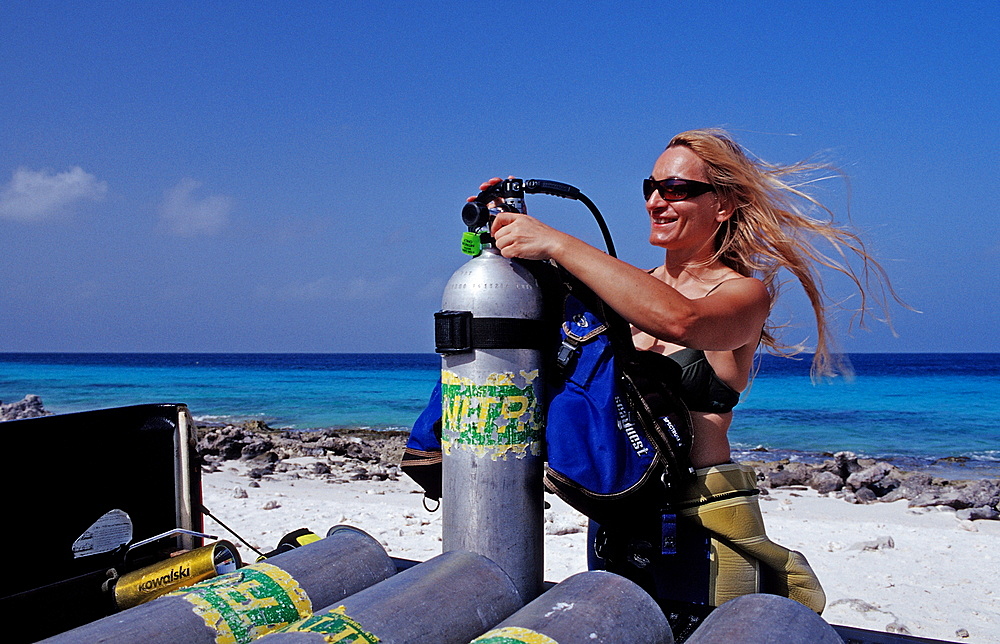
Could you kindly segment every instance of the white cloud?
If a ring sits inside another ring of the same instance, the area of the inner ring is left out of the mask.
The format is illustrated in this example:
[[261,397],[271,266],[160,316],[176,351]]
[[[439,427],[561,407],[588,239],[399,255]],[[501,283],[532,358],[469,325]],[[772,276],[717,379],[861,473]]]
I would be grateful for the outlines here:
[[67,171],[55,174],[44,170],[36,171],[20,168],[14,172],[11,181],[0,189],[0,216],[23,221],[42,221],[63,212],[67,206],[75,202],[85,200],[96,201],[101,199],[107,194],[107,184],[78,167],[74,167]]
[[446,281],[440,278],[432,278],[416,291],[417,298],[422,300],[425,299],[440,300],[444,291],[446,285]]
[[288,283],[280,285],[261,285],[256,288],[256,295],[262,299],[286,302],[308,302],[334,300],[339,289],[337,280],[327,276],[308,282]]
[[185,178],[172,188],[166,191],[160,209],[161,221],[170,232],[180,235],[189,236],[218,233],[226,224],[233,207],[233,199],[225,195],[209,195],[198,199],[194,194],[203,184],[191,178]]
[[256,295],[261,299],[285,302],[321,302],[325,301],[372,302],[382,300],[393,294],[396,279],[376,280],[360,277],[345,281],[331,276],[326,276],[308,282],[288,283],[281,285],[261,285],[256,288]]
[[341,296],[342,299],[352,301],[376,301],[382,299],[391,293],[395,288],[394,280],[373,280],[363,277],[359,277],[348,281]]

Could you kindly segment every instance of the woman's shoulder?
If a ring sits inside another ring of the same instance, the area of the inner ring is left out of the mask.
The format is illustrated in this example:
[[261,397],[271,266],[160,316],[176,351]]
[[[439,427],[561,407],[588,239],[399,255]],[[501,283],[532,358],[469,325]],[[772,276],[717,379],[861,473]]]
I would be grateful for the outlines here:
[[738,292],[752,294],[767,294],[766,285],[759,278],[743,275],[727,267],[723,270],[713,275],[707,284],[706,296],[719,292],[732,293]]
[[755,325],[758,318],[762,326],[773,305],[773,298],[764,282],[757,278],[739,275],[735,275],[729,278],[721,280],[712,286],[710,290],[703,296],[705,304],[709,306],[716,311],[727,311],[731,314],[736,314],[740,316],[741,320],[750,321]]

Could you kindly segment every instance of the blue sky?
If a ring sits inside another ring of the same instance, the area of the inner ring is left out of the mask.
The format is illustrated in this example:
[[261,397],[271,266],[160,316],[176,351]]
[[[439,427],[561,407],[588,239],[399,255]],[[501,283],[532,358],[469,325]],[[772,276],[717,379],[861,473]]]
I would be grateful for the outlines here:
[[[1000,4],[994,2],[793,3],[789,2],[437,2],[248,2],[10,2],[0,11],[0,351],[432,351],[432,319],[448,276],[466,259],[459,251],[461,205],[484,178],[505,173],[573,183],[597,203],[607,219],[622,258],[646,268],[663,260],[645,241],[648,229],[638,185],[672,134],[695,127],[722,126],[762,159],[790,163],[819,153],[850,176],[818,186],[818,197],[850,216],[882,260],[900,294],[920,313],[894,308],[895,337],[880,323],[841,340],[848,351],[999,351],[1000,239],[994,224],[1000,192],[997,152],[1000,147]],[[600,234],[582,205],[537,195],[527,204],[534,215],[597,243]],[[788,339],[809,341],[809,318],[792,288],[778,313],[799,323]],[[834,296],[848,293],[835,279]]]

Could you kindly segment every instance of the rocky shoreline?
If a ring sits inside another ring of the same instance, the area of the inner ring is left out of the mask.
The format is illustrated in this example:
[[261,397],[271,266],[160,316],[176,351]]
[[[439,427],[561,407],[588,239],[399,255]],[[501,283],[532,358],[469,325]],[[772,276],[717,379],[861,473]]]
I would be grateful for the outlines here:
[[[251,421],[240,426],[200,427],[198,447],[209,472],[219,468],[223,461],[237,459],[253,462],[248,476],[255,478],[282,473],[300,477],[323,478],[330,482],[353,480],[397,480],[401,474],[399,464],[407,438],[407,433],[351,429],[331,429],[315,431],[273,430],[260,421]],[[801,463],[784,459],[776,461],[747,461],[756,470],[762,494],[773,488],[804,487],[857,504],[908,500],[910,507],[946,506],[956,510],[957,518],[965,520],[1000,520],[1000,479],[956,481],[939,478],[923,472],[901,470],[890,463],[857,457],[849,452],[841,452],[821,463]],[[316,461],[309,464],[293,462],[299,457],[315,457]]]
[[[198,450],[206,472],[218,471],[226,461],[244,460],[252,486],[263,477],[314,478],[333,483],[361,480],[398,480],[402,474],[399,465],[407,437],[406,432],[357,429],[332,429],[304,431],[271,428],[261,421],[249,421],[240,425],[203,425],[198,427]],[[904,471],[887,462],[857,457],[849,452],[840,452],[819,463],[806,463],[785,459],[770,461],[765,458],[744,461],[756,469],[762,494],[774,488],[811,488],[822,494],[840,498],[849,503],[862,504],[907,500],[910,507],[921,508],[944,506],[955,509],[957,518],[965,520],[1000,520],[1000,479],[950,480],[919,471]],[[47,415],[38,396],[29,395],[19,402],[0,406],[0,421]]]
[[0,400],[0,422],[4,421],[24,419],[50,415],[52,413],[45,410],[40,397],[36,395],[30,394],[25,396],[22,400],[14,403],[4,404]]
[[964,480],[950,480],[932,476],[924,472],[902,470],[887,462],[860,458],[849,452],[839,452],[830,459],[818,464],[792,462],[787,459],[772,462],[760,461],[747,462],[757,470],[761,488],[809,487],[820,493],[841,498],[850,503],[861,504],[907,500],[909,507],[947,506],[955,510],[957,518],[967,520],[983,519],[1000,520],[1000,479]]
[[305,431],[273,429],[260,421],[249,421],[241,425],[199,426],[197,448],[206,472],[218,471],[226,461],[238,460],[248,462],[247,476],[254,481],[268,476],[281,475],[292,478],[318,478],[333,483],[362,480],[398,480],[402,473],[399,466],[407,438],[407,432],[354,429],[332,429]]

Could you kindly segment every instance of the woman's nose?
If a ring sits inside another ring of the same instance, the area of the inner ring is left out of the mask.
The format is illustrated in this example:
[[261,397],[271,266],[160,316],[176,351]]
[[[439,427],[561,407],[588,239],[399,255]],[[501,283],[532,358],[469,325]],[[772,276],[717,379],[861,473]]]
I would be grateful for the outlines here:
[[647,209],[653,209],[665,207],[668,202],[662,198],[658,191],[654,189],[646,201],[646,205]]

